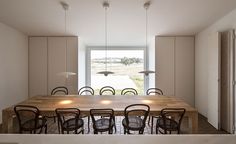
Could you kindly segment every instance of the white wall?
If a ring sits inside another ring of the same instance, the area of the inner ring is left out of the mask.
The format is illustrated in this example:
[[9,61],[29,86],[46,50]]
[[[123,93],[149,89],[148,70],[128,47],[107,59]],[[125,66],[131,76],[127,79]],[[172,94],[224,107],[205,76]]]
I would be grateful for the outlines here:
[[207,53],[208,49],[208,36],[213,33],[218,32],[224,31],[232,28],[236,29],[236,9],[230,13],[219,20],[215,23],[196,35],[195,42],[195,105],[199,112],[205,116],[207,116],[207,110],[208,100],[207,102],[208,97],[207,93],[208,93],[207,81],[208,77],[207,70],[208,69],[207,60],[209,54]]
[[28,96],[28,37],[22,33],[4,24],[0,23],[0,124],[2,121],[2,109],[3,109],[19,102],[26,99]]

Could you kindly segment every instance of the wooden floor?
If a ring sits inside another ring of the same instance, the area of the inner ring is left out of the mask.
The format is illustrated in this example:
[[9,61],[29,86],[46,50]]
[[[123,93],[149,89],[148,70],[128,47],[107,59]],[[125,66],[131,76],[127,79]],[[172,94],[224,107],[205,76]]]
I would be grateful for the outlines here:
[[[198,130],[198,134],[227,134],[227,132],[223,131],[216,130],[216,129],[207,122],[206,118],[201,115],[199,115],[199,122],[198,120],[199,125]],[[54,124],[53,119],[49,119],[51,120],[48,120],[48,133],[51,134],[58,134],[57,123],[55,123]],[[183,119],[183,120],[181,128],[181,134],[191,134],[191,131],[189,127],[188,126],[188,119]],[[120,135],[124,134],[123,131],[123,127],[121,123],[123,117],[116,117],[116,122],[117,132],[114,134],[118,134]],[[87,120],[87,118],[84,118],[84,122],[85,124],[84,126],[85,130],[85,134],[94,134],[93,133],[93,131],[91,121],[90,124],[90,132],[88,133]],[[148,123],[145,129],[145,134],[151,134],[151,126],[149,126]],[[154,132],[155,134],[155,130],[154,128]],[[13,132],[16,133],[18,132]],[[155,128],[155,125],[154,126]]]

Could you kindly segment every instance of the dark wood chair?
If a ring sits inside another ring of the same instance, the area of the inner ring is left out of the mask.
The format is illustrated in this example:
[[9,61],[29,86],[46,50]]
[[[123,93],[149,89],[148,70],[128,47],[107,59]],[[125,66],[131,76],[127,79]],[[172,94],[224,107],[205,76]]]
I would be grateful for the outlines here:
[[[88,86],[83,86],[85,87],[81,87],[78,92],[78,95],[94,95],[94,89],[92,87]],[[88,134],[90,131],[90,116],[86,115],[83,115],[80,117],[85,118],[87,117],[88,119]]]
[[[177,131],[178,134],[180,134],[180,129],[182,120],[186,110],[183,108],[166,108],[161,110],[161,116],[158,120],[157,118],[156,129],[156,135],[159,132],[163,134],[171,134],[172,131]],[[161,131],[162,130],[164,131]]]
[[[149,88],[146,92],[147,95],[163,95],[163,91],[161,89],[157,88]],[[157,119],[160,117],[159,115],[157,116],[149,116],[148,119],[148,125],[150,125],[150,119],[151,121],[151,133],[153,133],[154,118]]]
[[[58,125],[60,126],[59,130],[59,134],[61,132],[63,135],[65,131],[66,131],[68,135],[70,131],[72,131],[76,134],[82,133],[83,135],[84,133],[84,127],[83,129],[84,124],[83,120],[80,117],[80,110],[76,108],[57,108],[55,111],[57,115],[58,121]],[[80,130],[78,133],[79,128]]]
[[78,92],[78,95],[94,95],[94,89],[92,87],[88,86],[83,86],[85,87],[81,87]]
[[51,92],[51,95],[61,94],[66,95],[68,95],[68,91],[67,87],[61,86],[57,86],[59,87],[55,87]]
[[[51,95],[68,95],[68,91],[67,87],[63,86],[59,86],[57,87],[56,87],[51,91]],[[52,114],[54,113],[46,115],[44,116],[48,119],[53,118],[55,124],[56,120],[56,116],[57,118],[56,114]],[[59,124],[58,127],[59,129]]]
[[45,133],[46,135],[47,131],[47,121],[44,117],[40,115],[40,112],[38,108],[33,106],[25,105],[16,105],[14,108],[14,110],[16,114],[18,120],[19,128],[19,133],[28,132],[36,134],[37,133],[41,133],[44,127]]
[[115,95],[115,89],[113,87],[109,86],[105,86],[101,88],[99,92],[100,95]]
[[149,88],[146,92],[147,95],[163,95],[163,91],[161,89],[157,88]]
[[144,104],[133,104],[128,106],[127,106],[124,111],[125,118],[122,120],[122,124],[124,128],[124,134],[130,134],[130,130],[134,131],[138,131],[140,133],[138,134],[143,134],[145,126],[146,126],[146,120],[148,115],[150,111],[150,107],[148,105]]
[[112,109],[92,109],[91,108],[90,113],[92,120],[93,124],[94,134],[98,134],[98,132],[108,132],[110,134],[114,133],[113,132],[113,126],[115,129],[115,121],[114,110]]
[[138,95],[138,93],[136,89],[132,88],[125,88],[121,91],[121,95]]

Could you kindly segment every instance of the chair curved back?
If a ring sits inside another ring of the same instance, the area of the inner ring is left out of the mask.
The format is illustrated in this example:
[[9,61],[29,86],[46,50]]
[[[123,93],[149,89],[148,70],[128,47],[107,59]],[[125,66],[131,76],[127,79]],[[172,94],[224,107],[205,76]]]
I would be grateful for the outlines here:
[[168,125],[166,121],[168,120],[166,119],[170,119],[175,121],[178,125],[178,129],[179,131],[182,121],[183,117],[186,111],[184,108],[165,108],[161,110],[161,116],[163,120],[163,124],[165,132],[166,134],[167,132],[167,125]]
[[149,114],[150,110],[150,109],[149,105],[143,104],[134,104],[127,106],[124,111],[125,118],[128,128],[129,126],[129,117],[136,116],[142,119],[142,129],[144,129],[146,124],[146,120]]
[[132,88],[125,88],[121,91],[121,95],[138,95],[138,93],[136,89]]
[[[79,109],[77,108],[58,108],[55,110],[58,120],[58,124],[59,124],[61,128],[61,130],[62,134],[64,130],[68,131],[75,130],[72,128],[69,127],[71,126],[73,125],[74,128],[77,128],[79,123],[78,122],[80,118],[80,113],[81,113]],[[73,119],[74,119],[75,120],[71,122],[73,123],[68,122]],[[66,127],[67,125],[68,127]],[[71,125],[68,125],[69,124]]]
[[[19,125],[20,134],[21,133],[23,132],[21,131],[26,131],[26,130],[30,131],[35,130],[37,129],[39,114],[40,116],[40,112],[38,108],[34,106],[24,105],[16,105],[14,108],[15,114],[16,114]],[[26,128],[24,124],[28,123],[29,121],[31,125],[27,125],[27,126]]]
[[[112,129],[115,124],[114,123],[114,118],[115,120],[114,114],[114,110],[110,108],[105,108],[107,109],[90,109],[90,115],[92,119],[93,125],[94,130],[97,131],[94,133],[101,131],[101,132],[105,131],[109,131],[109,133],[112,133]],[[108,127],[105,126],[104,127],[102,122],[99,125],[95,123],[99,121],[103,121],[106,126],[107,124],[106,122],[105,124],[104,118],[110,120],[107,120],[108,122]]]
[[81,87],[78,92],[78,95],[94,95],[94,89],[92,87],[88,86],[83,86],[85,87]]
[[100,95],[115,95],[115,89],[113,87],[109,86],[105,86],[101,88],[99,92]]
[[163,93],[161,89],[157,88],[149,88],[146,92],[147,95],[157,95],[155,94],[159,95],[163,95]]
[[51,91],[51,95],[61,94],[68,95],[68,91],[67,87],[61,86],[59,86],[55,88]]

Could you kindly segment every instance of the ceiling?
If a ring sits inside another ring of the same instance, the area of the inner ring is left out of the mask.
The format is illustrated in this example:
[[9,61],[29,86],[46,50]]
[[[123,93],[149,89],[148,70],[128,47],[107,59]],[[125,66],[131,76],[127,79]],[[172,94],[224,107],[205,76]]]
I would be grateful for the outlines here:
[[[148,11],[148,37],[150,38],[156,35],[194,35],[220,18],[236,8],[236,0],[151,0],[151,5]],[[60,36],[65,34],[64,23],[64,11],[60,3],[61,0],[0,0],[0,22],[7,24],[30,36]],[[109,0],[110,6],[108,10],[108,45],[126,46],[131,45],[145,45],[145,10],[143,7],[145,0]],[[67,35],[76,35],[80,37],[84,44],[89,45],[104,45],[104,14],[105,16],[104,9],[102,6],[103,0],[62,0],[71,5],[67,13]]]

